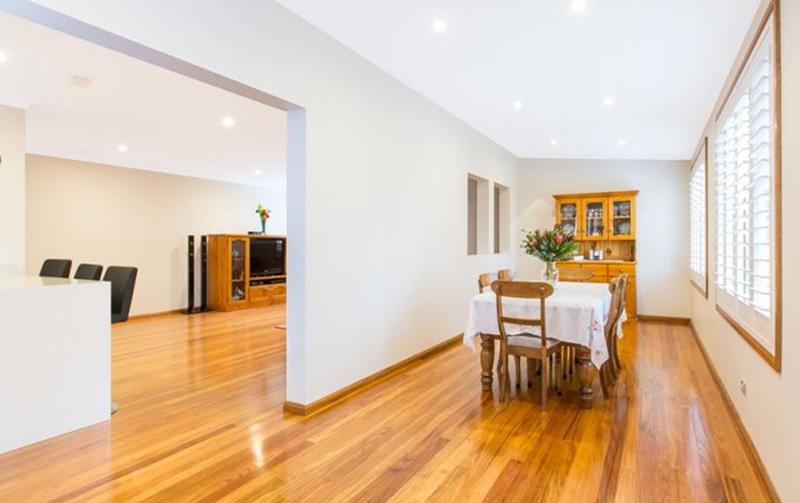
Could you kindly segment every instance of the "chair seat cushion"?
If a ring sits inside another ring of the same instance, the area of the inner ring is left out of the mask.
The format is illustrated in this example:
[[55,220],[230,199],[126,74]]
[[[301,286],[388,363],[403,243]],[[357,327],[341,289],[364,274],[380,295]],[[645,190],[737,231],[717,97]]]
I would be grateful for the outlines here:
[[[537,336],[529,334],[519,334],[521,335],[510,336],[508,339],[508,346],[523,347],[533,349],[542,349],[542,339]],[[559,344],[560,341],[552,339],[547,339],[547,348],[549,349]]]

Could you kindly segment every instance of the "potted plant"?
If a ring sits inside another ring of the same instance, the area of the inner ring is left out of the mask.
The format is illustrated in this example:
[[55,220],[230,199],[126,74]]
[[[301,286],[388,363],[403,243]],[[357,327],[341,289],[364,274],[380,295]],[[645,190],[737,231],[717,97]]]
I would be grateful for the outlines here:
[[527,254],[536,257],[547,264],[541,278],[554,286],[558,281],[558,270],[554,263],[571,258],[577,254],[580,248],[580,244],[574,241],[574,233],[564,231],[556,225],[553,229],[530,231],[522,230],[524,237],[521,246]]

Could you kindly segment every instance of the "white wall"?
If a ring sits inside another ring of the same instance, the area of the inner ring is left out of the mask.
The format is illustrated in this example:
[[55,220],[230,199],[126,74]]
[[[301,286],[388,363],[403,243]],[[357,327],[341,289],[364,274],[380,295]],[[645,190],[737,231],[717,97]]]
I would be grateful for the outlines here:
[[[551,227],[555,224],[555,202],[552,196],[558,194],[626,190],[638,190],[636,231],[637,235],[637,305],[639,314],[689,318],[690,311],[686,276],[688,268],[688,195],[687,191],[689,163],[682,161],[618,161],[527,159],[522,162],[517,217],[518,229],[533,229]],[[528,256],[517,246],[519,273],[529,277],[538,277],[542,267],[541,261]],[[514,237],[521,239],[521,232]]]
[[[288,183],[290,252],[289,271],[289,328],[287,396],[293,401],[306,404],[461,332],[478,272],[514,266],[516,254],[465,256],[467,172],[496,181],[511,189],[513,209],[519,159],[272,1],[120,0],[41,0],[36,2],[117,34],[240,81],[304,107],[306,111],[289,113],[290,146]],[[18,0],[0,0],[0,7],[40,19],[33,3]],[[297,145],[295,125],[306,125],[306,148]],[[88,31],[61,18],[51,20],[65,29]]]
[[[800,384],[800,311],[800,259],[796,251],[800,248],[800,228],[795,220],[800,213],[800,200],[796,197],[800,190],[800,144],[797,140],[800,136],[800,2],[783,0],[781,4],[782,62],[782,127],[783,275],[783,372],[778,374],[746,343],[715,310],[714,275],[709,276],[710,289],[708,300],[692,289],[692,321],[756,447],[782,500],[786,502],[800,501],[800,479],[797,475],[798,454],[800,450],[800,400],[797,395]],[[715,121],[713,115],[705,133],[709,138],[709,201],[709,271],[715,271],[715,195],[713,190],[715,177],[714,156]],[[743,377],[747,383],[747,396],[739,392],[739,381]],[[753,37],[757,21],[754,21],[748,41]],[[756,19],[761,19],[764,3]]]
[[[196,246],[199,250],[199,234],[242,233],[260,229],[260,222],[254,210],[260,202],[274,211],[266,227],[269,233],[283,235],[286,230],[286,195],[284,191],[48,157],[29,155],[27,161],[27,273],[37,274],[45,258],[71,258],[74,270],[80,262],[108,265],[131,265],[139,268],[131,314],[159,312],[186,307],[187,301],[187,235],[197,235]],[[195,305],[199,304],[199,276],[196,282]]]
[[2,160],[0,167],[0,275],[11,269],[19,273],[24,271],[25,261],[25,110],[0,106],[0,153]]

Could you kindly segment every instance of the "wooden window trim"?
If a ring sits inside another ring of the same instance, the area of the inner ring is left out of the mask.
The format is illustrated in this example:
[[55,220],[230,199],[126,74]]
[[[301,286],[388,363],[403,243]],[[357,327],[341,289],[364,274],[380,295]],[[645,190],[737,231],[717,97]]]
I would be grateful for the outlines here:
[[736,74],[717,113],[715,122],[718,122],[728,103],[769,21],[773,20],[774,65],[773,69],[774,75],[773,90],[775,99],[774,128],[775,145],[773,153],[775,161],[774,168],[774,182],[773,207],[775,223],[775,241],[774,245],[775,265],[774,287],[775,309],[773,321],[774,339],[774,353],[771,352],[744,327],[739,323],[715,300],[716,310],[722,317],[756,352],[764,360],[779,374],[782,370],[782,200],[782,182],[781,178],[782,164],[781,119],[781,46],[780,0],[773,0],[767,7],[756,33],[749,46],[747,51],[738,68]]
[[708,136],[704,136],[698,149],[692,159],[690,166],[690,172],[694,167],[701,154],[704,154],[705,178],[705,191],[704,195],[705,205],[705,227],[704,231],[705,245],[705,267],[704,284],[701,285],[696,282],[692,274],[690,274],[690,282],[706,300],[708,299],[709,279],[709,270],[710,266],[709,257],[709,186],[709,171],[710,173],[708,146]]

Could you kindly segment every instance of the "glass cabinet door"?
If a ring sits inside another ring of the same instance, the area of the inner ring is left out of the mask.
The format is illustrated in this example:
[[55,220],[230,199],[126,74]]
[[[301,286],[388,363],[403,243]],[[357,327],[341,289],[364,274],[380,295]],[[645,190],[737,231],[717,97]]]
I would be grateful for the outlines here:
[[610,218],[611,222],[610,229],[610,239],[615,240],[627,240],[634,239],[635,233],[635,200],[631,197],[614,197],[609,200],[611,213]]
[[607,238],[607,204],[608,200],[604,198],[583,199],[582,208],[583,212],[582,217],[584,223],[583,227],[584,239],[589,240],[603,240]]
[[231,280],[230,301],[235,302],[246,300],[246,277],[247,239],[230,239],[230,246],[231,268]]
[[561,200],[557,200],[556,209],[556,218],[557,224],[562,231],[566,232],[570,232],[574,234],[576,239],[580,239],[579,216],[579,200],[575,199],[569,200],[563,199]]

